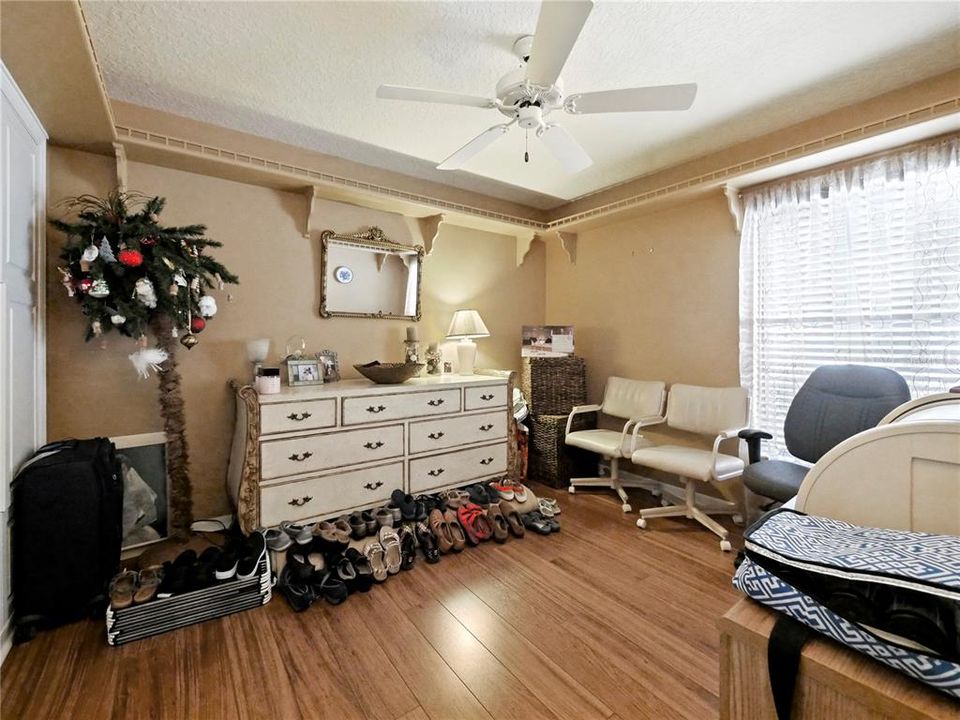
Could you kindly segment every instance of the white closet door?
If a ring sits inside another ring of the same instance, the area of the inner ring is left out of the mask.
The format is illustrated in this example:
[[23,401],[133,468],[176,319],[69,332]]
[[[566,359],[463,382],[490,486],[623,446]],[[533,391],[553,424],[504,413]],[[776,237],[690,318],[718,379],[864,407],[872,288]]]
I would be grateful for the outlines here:
[[9,647],[10,561],[10,508],[10,485],[17,467],[45,441],[44,297],[44,253],[46,133],[4,66],[2,70],[2,108],[0,112],[0,516],[0,599],[1,659]]

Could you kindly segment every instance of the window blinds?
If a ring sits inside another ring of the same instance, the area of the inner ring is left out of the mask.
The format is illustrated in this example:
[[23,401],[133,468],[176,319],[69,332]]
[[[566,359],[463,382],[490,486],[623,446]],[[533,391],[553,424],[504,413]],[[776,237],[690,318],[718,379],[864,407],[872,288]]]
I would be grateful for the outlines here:
[[957,162],[960,137],[952,137],[869,160],[855,166],[767,186],[745,193],[740,256],[740,380],[751,394],[752,426],[773,432],[775,440],[768,446],[770,457],[789,456],[783,444],[783,422],[794,395],[811,372],[820,365],[851,363],[889,367],[904,375],[914,397],[942,391],[960,382],[960,167]]

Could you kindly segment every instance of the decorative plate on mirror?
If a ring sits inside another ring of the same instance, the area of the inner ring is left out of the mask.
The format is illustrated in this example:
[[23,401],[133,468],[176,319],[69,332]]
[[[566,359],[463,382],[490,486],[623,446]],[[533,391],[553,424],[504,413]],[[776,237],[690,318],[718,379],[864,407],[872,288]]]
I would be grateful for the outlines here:
[[348,266],[337,266],[334,271],[334,278],[340,283],[346,284],[351,282],[353,278],[353,272]]

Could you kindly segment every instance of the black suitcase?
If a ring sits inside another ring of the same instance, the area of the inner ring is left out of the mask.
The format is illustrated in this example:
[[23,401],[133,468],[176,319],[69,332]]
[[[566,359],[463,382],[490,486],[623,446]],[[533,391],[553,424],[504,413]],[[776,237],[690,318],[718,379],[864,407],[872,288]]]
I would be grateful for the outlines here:
[[118,571],[122,536],[122,472],[113,443],[104,437],[87,440],[70,440],[46,445],[21,467],[12,484],[12,530],[11,535],[13,604],[15,628],[14,641],[21,642],[32,638],[38,628],[53,627],[104,611],[108,583]]

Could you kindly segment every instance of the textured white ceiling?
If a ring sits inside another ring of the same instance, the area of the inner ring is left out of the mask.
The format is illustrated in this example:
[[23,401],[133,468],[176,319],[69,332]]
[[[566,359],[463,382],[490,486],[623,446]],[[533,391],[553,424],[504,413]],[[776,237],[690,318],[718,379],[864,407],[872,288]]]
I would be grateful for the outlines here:
[[455,173],[436,171],[433,166],[478,133],[503,119],[497,111],[377,100],[374,92],[380,83],[418,86],[493,97],[496,80],[518,63],[509,50],[517,35],[534,32],[539,4],[495,2],[82,2],[111,97],[306,147],[345,158],[542,207],[585,194],[960,66],[960,5],[955,2],[693,3],[597,3],[563,73],[567,92],[695,81],[700,92],[690,112],[561,116],[562,123],[592,155],[595,165],[576,175],[566,175],[534,137],[530,138],[531,162],[523,164],[524,133],[517,128]]

